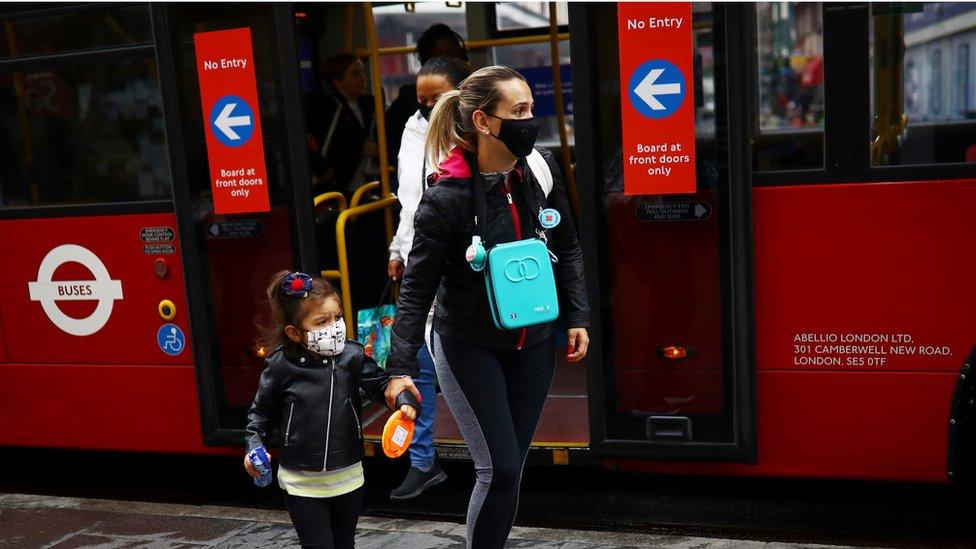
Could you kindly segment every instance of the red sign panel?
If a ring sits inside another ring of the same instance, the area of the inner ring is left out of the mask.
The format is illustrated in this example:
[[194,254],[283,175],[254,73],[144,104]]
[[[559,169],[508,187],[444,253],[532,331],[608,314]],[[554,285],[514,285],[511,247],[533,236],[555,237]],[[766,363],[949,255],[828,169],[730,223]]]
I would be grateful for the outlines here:
[[623,142],[624,194],[667,194],[696,192],[695,169],[695,120],[693,84],[692,23],[691,3],[618,3],[618,23]]
[[202,108],[204,120],[215,214],[225,214],[270,211],[255,73],[250,28],[240,28],[213,32],[195,33],[194,38]]

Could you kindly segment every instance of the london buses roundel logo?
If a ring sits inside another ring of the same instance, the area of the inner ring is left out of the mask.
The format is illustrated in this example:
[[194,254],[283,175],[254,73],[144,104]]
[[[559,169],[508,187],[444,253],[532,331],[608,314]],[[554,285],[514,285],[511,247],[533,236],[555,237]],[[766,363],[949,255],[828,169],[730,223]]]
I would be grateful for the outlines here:
[[[29,296],[32,301],[39,301],[48,318],[59,328],[69,334],[77,336],[87,336],[95,333],[105,326],[113,310],[114,301],[123,299],[121,280],[111,279],[106,267],[96,255],[85,247],[73,244],[65,244],[52,249],[43,259],[38,270],[37,280],[28,283]],[[69,262],[76,262],[87,268],[94,275],[94,280],[70,281],[53,281],[53,276],[58,267]],[[58,306],[58,301],[83,301],[98,301],[96,308],[88,317],[79,319],[66,315]]]

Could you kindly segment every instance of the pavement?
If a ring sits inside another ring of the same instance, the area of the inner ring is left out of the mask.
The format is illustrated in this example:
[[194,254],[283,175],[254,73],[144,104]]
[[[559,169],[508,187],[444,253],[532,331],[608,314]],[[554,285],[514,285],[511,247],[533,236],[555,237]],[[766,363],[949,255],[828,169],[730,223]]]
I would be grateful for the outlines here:
[[[0,547],[49,548],[147,548],[158,549],[212,547],[227,548],[261,548],[298,547],[297,537],[285,511],[230,506],[177,504],[14,493],[0,493]],[[579,549],[613,547],[647,547],[677,549],[774,548],[778,549],[843,547],[838,545],[800,544],[676,535],[515,527],[506,547]],[[357,531],[357,548],[364,549],[396,547],[408,549],[464,547],[464,525],[455,523],[362,516]]]

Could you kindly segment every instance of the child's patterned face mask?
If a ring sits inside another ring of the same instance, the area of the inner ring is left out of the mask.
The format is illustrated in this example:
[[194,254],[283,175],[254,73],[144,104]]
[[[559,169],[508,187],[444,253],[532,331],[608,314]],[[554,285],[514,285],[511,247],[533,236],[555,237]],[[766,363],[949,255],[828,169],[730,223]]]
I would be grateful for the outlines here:
[[319,330],[307,332],[306,337],[307,348],[311,351],[324,356],[335,356],[339,355],[343,352],[346,338],[346,326],[343,319],[341,318],[334,323]]

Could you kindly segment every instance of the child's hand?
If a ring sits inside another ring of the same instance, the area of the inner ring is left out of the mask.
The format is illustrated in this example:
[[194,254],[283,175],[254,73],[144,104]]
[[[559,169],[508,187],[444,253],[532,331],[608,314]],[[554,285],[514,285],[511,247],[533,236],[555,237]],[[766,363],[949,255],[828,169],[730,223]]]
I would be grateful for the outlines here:
[[245,454],[244,459],[244,466],[247,472],[251,477],[256,478],[260,477],[261,473],[254,467],[249,458],[248,454]]
[[410,405],[405,404],[400,407],[402,414],[411,420],[415,420],[417,416],[417,412],[415,408]]

